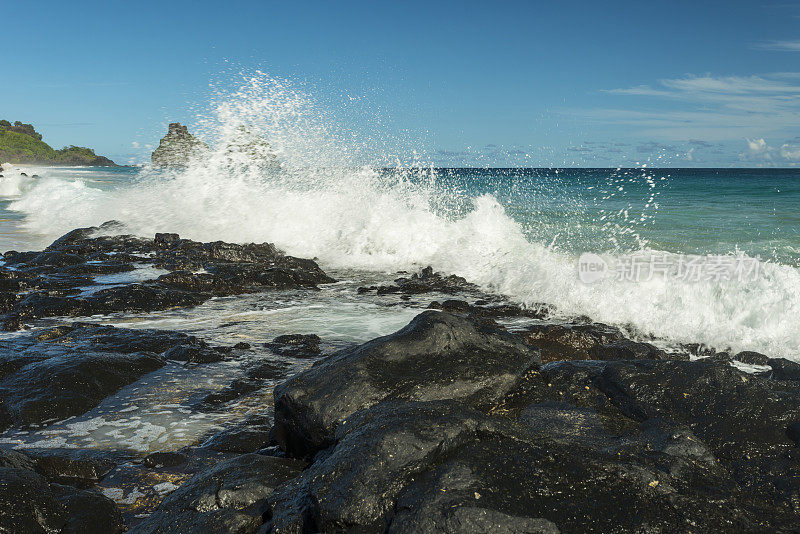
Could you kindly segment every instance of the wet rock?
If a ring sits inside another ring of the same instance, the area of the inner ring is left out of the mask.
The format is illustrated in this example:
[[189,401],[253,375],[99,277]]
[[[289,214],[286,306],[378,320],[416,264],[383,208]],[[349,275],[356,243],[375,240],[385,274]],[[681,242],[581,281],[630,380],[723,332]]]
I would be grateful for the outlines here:
[[210,297],[167,288],[151,284],[131,284],[125,286],[113,287],[99,291],[87,297],[75,298],[34,293],[27,297],[14,308],[15,315],[22,319],[33,319],[58,316],[86,316],[126,312],[144,312],[199,305]]
[[[605,344],[595,346],[588,350],[589,359],[604,360],[650,360],[673,359],[678,355],[670,355],[650,344],[624,339]],[[681,359],[688,359],[688,355]]]
[[82,490],[51,484],[51,488],[66,511],[67,523],[60,532],[64,534],[119,534],[126,530],[121,513],[113,501],[94,490]]
[[92,315],[122,312],[146,312],[181,307],[196,306],[208,300],[208,296],[195,294],[163,287],[155,284],[131,284],[125,286],[110,288],[99,291],[84,299],[86,303],[86,313]]
[[267,347],[276,354],[298,358],[311,358],[319,356],[321,352],[320,346],[320,337],[314,334],[290,334],[276,337],[272,342],[266,344]]
[[434,301],[428,305],[428,309],[435,309],[451,313],[457,313],[466,314],[477,319],[483,318],[488,319],[529,318],[541,319],[546,318],[550,312],[550,307],[546,305],[542,304],[530,307],[524,307],[511,303],[489,303],[485,301],[478,301],[474,304],[470,304],[466,301],[455,299],[450,299],[442,302]]
[[301,461],[251,454],[246,454],[220,463],[199,473],[166,497],[154,514],[129,531],[136,534],[171,532],[175,534],[204,532],[209,534],[235,532],[244,534],[257,532],[264,524],[264,515],[268,512],[267,497],[281,484],[297,476],[305,465]]
[[[800,392],[783,390],[776,382],[742,372],[729,365],[711,360],[698,360],[693,362],[673,361],[639,361],[611,362],[598,366],[583,366],[589,375],[592,386],[586,394],[599,391],[627,417],[634,420],[662,419],[688,427],[713,450],[716,456],[732,460],[764,454],[780,453],[792,445],[786,434],[787,427],[800,419]],[[583,367],[574,363],[572,368],[577,370]],[[552,370],[546,366],[542,372],[547,373]],[[564,366],[555,365],[554,370]]]
[[37,341],[49,341],[60,346],[73,347],[90,347],[94,350],[120,353],[149,352],[161,354],[177,347],[198,348],[204,349],[211,347],[202,339],[179,332],[153,329],[129,329],[89,323],[74,322],[68,325],[63,325],[46,330],[36,335]]
[[688,359],[688,355],[676,354],[668,354],[650,344],[635,342],[626,338],[620,329],[599,323],[579,323],[548,324],[532,325],[519,333],[527,343],[541,350],[543,362],[596,359],[601,360],[655,359]]
[[178,452],[156,452],[148,455],[143,459],[142,464],[146,467],[151,468],[172,467],[184,464],[187,460],[187,456]]
[[255,380],[269,380],[286,377],[288,367],[285,364],[278,362],[262,362],[246,370],[245,372],[248,378]]
[[777,380],[800,381],[800,363],[788,360],[784,358],[769,358],[767,364],[772,368],[772,378]]
[[592,408],[577,407],[565,402],[545,401],[545,402],[528,406],[522,413],[518,420],[536,434],[553,440],[574,443],[581,443],[587,446],[594,444],[600,446],[608,446],[615,439],[613,434],[606,429],[596,411]]
[[398,332],[337,353],[275,388],[276,436],[283,449],[297,456],[311,454],[330,445],[337,427],[354,413],[388,398],[414,400],[460,399],[474,405],[486,405],[496,401],[514,387],[522,375],[536,368],[540,359],[539,353],[505,332],[469,319],[439,312],[427,311],[419,315],[407,326]]
[[270,444],[271,440],[270,426],[266,425],[253,425],[244,423],[225,430],[214,436],[204,443],[203,447],[219,452],[235,453],[240,454],[257,452]]
[[[98,227],[76,229],[57,240],[42,252],[8,252],[3,256],[7,267],[0,267],[0,291],[16,292],[18,302],[10,295],[5,299],[7,316],[3,321],[7,329],[18,329],[28,320],[57,316],[84,316],[125,312],[132,313],[196,306],[215,296],[226,296],[272,289],[302,288],[317,289],[319,284],[334,282],[314,261],[287,256],[270,244],[235,244],[220,242],[202,243],[180,238],[177,234],[158,233],[154,240],[127,235],[113,235],[125,230],[119,223],[111,221]],[[134,263],[154,266],[172,271],[154,280],[123,284],[86,295],[79,294],[81,288],[94,285],[93,275],[119,273],[134,270]],[[18,295],[27,290],[22,299]]]
[[194,363],[209,363],[221,361],[227,358],[228,352],[222,348],[209,346],[203,342],[197,342],[192,344],[183,344],[177,345],[163,353],[164,359]]
[[681,437],[662,432],[623,439],[608,437],[605,443],[560,436],[540,427],[537,433],[506,418],[488,416],[455,401],[385,402],[360,412],[338,428],[334,445],[298,477],[278,489],[270,498],[273,532],[330,532],[344,529],[365,532],[463,532],[462,528],[472,524],[478,531],[521,532],[645,531],[649,528],[677,532],[691,526],[700,530],[720,530],[754,527],[753,515],[740,509],[735,491],[723,478],[726,474],[720,468],[696,461],[692,453],[680,450]]
[[195,292],[223,296],[236,294],[237,289],[210,273],[194,273],[187,271],[174,271],[174,272],[160,276],[156,281],[160,284],[168,287],[185,291]]
[[217,360],[228,355],[223,347],[210,347],[202,340],[176,332],[152,330],[134,330],[78,323],[73,323],[0,342],[0,418],[3,426],[32,424],[79,414],[95,406],[105,397],[142,376],[164,365],[166,353],[177,347],[189,352],[193,349],[215,355],[204,360]]
[[226,403],[263,388],[263,384],[257,381],[248,379],[237,379],[224,388],[208,395],[201,402],[207,405],[218,405]]
[[769,358],[765,355],[757,352],[749,351],[742,351],[733,356],[733,359],[740,362],[751,365],[768,365]]
[[462,292],[478,292],[477,286],[468,282],[462,277],[454,275],[445,275],[436,272],[429,266],[409,277],[396,278],[393,285],[387,285],[364,287],[358,289],[359,294],[371,291],[376,291],[378,295],[393,294],[397,293],[407,295],[437,292],[452,294]]
[[97,275],[114,274],[133,271],[135,270],[134,264],[119,261],[104,261],[106,262],[86,263],[65,267],[58,270],[58,274],[77,275]]
[[34,459],[27,455],[21,452],[13,450],[0,450],[0,468],[24,469],[30,471],[34,471],[36,468],[36,463]]
[[84,413],[101,402],[104,398],[144,375],[163,366],[165,361],[155,355],[123,354],[82,352],[65,354],[30,363],[0,380],[0,399],[9,416],[7,423],[23,426],[57,420]]
[[154,239],[154,246],[162,248],[168,248],[179,242],[180,238],[178,234],[174,233],[156,233]]
[[50,490],[50,486],[44,479],[33,472],[24,469],[0,468],[0,530],[11,533],[58,533],[66,526],[68,518],[66,511],[57,498]]
[[62,533],[115,534],[125,531],[121,515],[115,504],[94,490],[83,490],[72,487],[49,483],[42,477],[30,469],[3,467],[0,471],[0,531],[18,533]]
[[42,453],[35,455],[36,471],[49,480],[60,483],[84,486],[88,486],[96,483],[103,479],[116,465],[108,460],[82,457],[63,453]]
[[196,363],[215,362],[235,356],[232,347],[212,347],[203,340],[183,333],[150,329],[129,329],[75,322],[0,341],[0,426],[29,425],[81,414],[99,404],[103,399],[148,373],[160,368],[169,360]]

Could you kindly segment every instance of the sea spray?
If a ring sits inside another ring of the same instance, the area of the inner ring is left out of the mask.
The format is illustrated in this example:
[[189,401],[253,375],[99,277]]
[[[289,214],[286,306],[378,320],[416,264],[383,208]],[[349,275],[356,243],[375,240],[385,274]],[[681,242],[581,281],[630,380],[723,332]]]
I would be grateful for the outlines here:
[[[216,95],[212,113],[198,120],[199,133],[212,148],[183,169],[144,168],[133,183],[104,191],[83,181],[45,178],[37,182],[10,206],[25,215],[29,231],[54,236],[71,229],[114,219],[124,222],[132,233],[149,236],[158,231],[172,231],[193,239],[244,242],[272,241],[292,255],[319,258],[326,267],[394,272],[431,265],[438,270],[457,273],[486,288],[525,303],[549,302],[564,314],[585,314],[598,321],[631,326],[641,332],[677,341],[702,342],[719,348],[746,349],[800,359],[800,336],[795,319],[800,313],[800,272],[795,266],[763,262],[755,280],[685,280],[667,275],[634,282],[609,278],[590,285],[578,281],[577,259],[584,249],[621,257],[633,251],[647,252],[649,244],[640,231],[655,222],[659,195],[666,176],[654,170],[621,170],[592,185],[592,211],[558,179],[536,181],[535,176],[520,186],[527,190],[515,198],[505,198],[501,191],[476,191],[421,163],[388,171],[381,168],[388,162],[371,154],[369,149],[338,129],[335,121],[313,99],[287,82],[256,74],[234,92]],[[268,152],[248,149],[247,137],[268,141]],[[280,165],[265,164],[274,156]]]

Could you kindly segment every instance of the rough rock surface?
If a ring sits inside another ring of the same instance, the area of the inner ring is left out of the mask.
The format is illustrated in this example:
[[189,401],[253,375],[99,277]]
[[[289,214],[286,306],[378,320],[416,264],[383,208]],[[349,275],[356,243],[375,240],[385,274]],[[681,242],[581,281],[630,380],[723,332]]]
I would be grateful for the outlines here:
[[296,460],[251,454],[245,454],[223,462],[196,475],[165,498],[155,513],[128,532],[139,534],[151,533],[155,534],[168,533],[181,534],[210,533],[255,533],[264,524],[264,515],[268,513],[267,498],[277,486],[299,474],[305,464]]
[[152,163],[157,166],[175,166],[182,167],[187,165],[192,159],[210,147],[188,132],[188,128],[180,123],[170,123],[168,127],[168,132],[160,141],[159,145],[153,152],[151,156]]
[[419,315],[407,326],[398,332],[337,353],[275,388],[276,438],[287,451],[299,456],[315,453],[331,444],[337,427],[355,412],[387,399],[426,400],[461,399],[470,404],[481,406],[495,402],[513,388],[522,375],[537,368],[540,360],[539,353],[504,331],[460,317],[440,312],[428,311]]
[[[177,234],[156,234],[154,240],[119,234],[123,228],[118,222],[110,221],[98,227],[76,229],[58,239],[43,252],[6,252],[3,257],[5,264],[0,269],[0,313],[5,313],[4,325],[7,330],[19,330],[28,321],[39,318],[58,316],[86,316],[117,313],[135,313],[198,305],[215,296],[225,296],[274,289],[300,288],[317,289],[317,284],[333,282],[314,261],[286,256],[269,243],[240,245],[221,242],[202,243],[180,238]],[[93,284],[95,275],[129,272],[144,266],[152,266],[169,272],[154,279],[120,284],[88,293],[82,289]]]
[[114,534],[125,531],[122,516],[114,503],[93,489],[82,489],[71,486],[54,483],[35,471],[36,461],[18,452],[7,451],[0,454],[0,532],[17,533],[47,533]]
[[[625,339],[619,331],[602,325],[563,325],[541,330],[538,338],[560,343],[579,359],[531,366],[526,356],[535,351],[520,348],[479,320],[426,311],[400,332],[334,355],[276,388],[276,434],[283,449],[298,457],[317,452],[310,467],[269,496],[270,532],[666,532],[687,531],[790,532],[797,529],[800,498],[800,385],[790,363],[769,360],[775,371],[768,376],[743,373],[722,357],[686,361]],[[457,381],[481,376],[480,383],[491,391],[478,402]],[[482,370],[491,351],[494,372],[516,377],[498,387]],[[448,385],[437,380],[447,373],[453,381]]]
[[359,293],[374,291],[379,295],[399,293],[399,294],[410,295],[434,292],[450,294],[467,291],[477,291],[477,286],[468,282],[462,277],[455,275],[445,275],[436,272],[429,266],[414,274],[409,277],[400,277],[394,280],[394,284],[377,286],[362,287],[358,289]]
[[146,374],[161,368],[169,360],[175,360],[202,363],[221,360],[232,356],[235,351],[231,348],[210,346],[203,340],[177,332],[144,329],[134,330],[80,323],[72,323],[17,337],[12,340],[0,340],[0,428],[38,424],[82,414],[99,404],[103,399]]
[[662,352],[654,347],[643,343],[638,344],[625,338],[623,333],[617,328],[598,323],[552,323],[528,326],[522,334],[527,343],[542,350],[542,359],[544,363],[553,361],[599,359],[597,360],[636,359],[637,355],[656,357]]

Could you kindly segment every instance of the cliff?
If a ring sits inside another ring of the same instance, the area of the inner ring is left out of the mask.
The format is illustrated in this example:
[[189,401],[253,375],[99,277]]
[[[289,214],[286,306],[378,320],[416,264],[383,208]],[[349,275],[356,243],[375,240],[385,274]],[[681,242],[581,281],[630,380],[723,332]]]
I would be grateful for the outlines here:
[[38,133],[31,124],[24,124],[19,121],[12,123],[6,120],[0,120],[0,161],[6,161],[14,163],[24,163],[40,165],[60,165],[115,166],[114,162],[107,157],[96,155],[93,149],[83,147],[69,146],[56,150],[42,140],[42,134]]
[[152,163],[157,166],[186,166],[194,155],[209,148],[207,145],[188,132],[188,128],[180,123],[169,123],[168,132],[161,140],[158,147],[154,150],[151,156]]

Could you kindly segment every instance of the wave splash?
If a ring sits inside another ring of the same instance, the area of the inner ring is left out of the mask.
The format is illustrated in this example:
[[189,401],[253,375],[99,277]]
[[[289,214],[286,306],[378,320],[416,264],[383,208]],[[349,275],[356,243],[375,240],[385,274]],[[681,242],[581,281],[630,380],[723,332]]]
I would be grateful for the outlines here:
[[[577,255],[530,236],[492,194],[470,195],[445,187],[433,169],[417,163],[389,172],[378,170],[394,162],[368,155],[369,147],[336,130],[331,115],[290,83],[258,74],[247,79],[236,92],[217,95],[210,116],[199,119],[200,135],[213,147],[183,170],[144,169],[133,183],[110,190],[97,189],[80,180],[41,178],[9,207],[24,214],[27,230],[54,236],[70,229],[116,219],[126,224],[132,233],[147,235],[166,230],[194,239],[245,242],[271,241],[291,255],[319,258],[327,267],[393,271],[431,265],[438,270],[457,273],[491,291],[502,293],[524,303],[549,302],[565,313],[587,315],[597,321],[634,326],[641,332],[676,341],[702,342],[714,347],[759,351],[800,360],[800,334],[795,319],[800,313],[800,270],[791,266],[762,262],[757,281],[688,282],[666,276],[639,283],[609,280],[586,286],[577,280]],[[264,164],[274,155],[281,168]],[[263,139],[269,142],[268,154],[264,152]],[[535,222],[536,212],[528,215]]]

